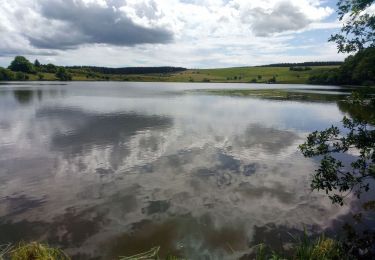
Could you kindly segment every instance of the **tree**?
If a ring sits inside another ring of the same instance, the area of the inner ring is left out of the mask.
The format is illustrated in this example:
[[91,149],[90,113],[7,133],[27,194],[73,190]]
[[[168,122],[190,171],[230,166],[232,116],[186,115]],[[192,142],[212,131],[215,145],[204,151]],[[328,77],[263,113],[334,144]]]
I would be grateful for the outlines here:
[[345,21],[340,33],[331,36],[330,41],[336,42],[339,52],[348,53],[355,52],[363,49],[369,47],[375,47],[375,17],[373,13],[368,12],[367,8],[373,4],[375,0],[339,0],[337,5],[338,7],[339,21]]
[[343,85],[375,85],[375,47],[368,47],[368,48],[358,51],[355,55],[351,55],[345,59],[345,62],[338,68],[323,72],[319,72],[319,74],[314,74],[309,78],[309,83],[316,84]]
[[[345,108],[351,117],[346,117],[342,120],[343,128],[332,126],[323,131],[315,131],[308,136],[306,142],[299,147],[305,157],[321,157],[320,166],[313,175],[311,186],[313,190],[324,190],[333,203],[343,205],[346,197],[351,194],[355,195],[358,199],[363,198],[363,193],[370,191],[375,179],[375,122],[374,118],[375,104],[374,90],[370,89],[366,91],[354,92],[344,104],[339,102],[339,107]],[[337,42],[338,52],[358,52],[353,56],[349,56],[341,67],[332,74],[323,77],[327,80],[333,75],[338,82],[350,82],[362,84],[367,80],[374,82],[375,36],[375,18],[373,14],[369,13],[366,9],[373,4],[375,0],[339,0],[338,6],[339,10],[339,19],[345,23],[339,34],[331,36],[330,41]],[[344,228],[348,235],[343,242],[343,247],[349,259],[375,259],[375,230],[363,223],[362,211],[352,217],[357,223],[366,225],[360,235],[360,228],[346,224]],[[375,211],[375,198],[366,200],[362,207],[363,211]],[[352,159],[344,163],[340,160],[342,154],[346,154]]]
[[37,58],[34,62],[34,66],[38,68],[42,65],[40,63]]
[[[364,191],[366,192],[370,190],[370,181],[375,178],[375,130],[368,126],[368,122],[360,118],[352,119],[345,117],[342,122],[345,131],[333,126],[323,131],[315,131],[308,136],[306,142],[299,147],[305,157],[310,157],[323,156],[320,166],[313,176],[311,187],[314,190],[324,190],[329,196],[333,203],[338,203],[343,206],[344,199],[348,192],[352,192],[359,198]],[[335,154],[346,153],[353,150],[358,151],[359,157],[349,165],[346,165],[335,157]],[[375,98],[368,107],[375,109]]]
[[13,71],[17,72],[32,73],[34,72],[33,64],[23,56],[16,56],[14,60],[13,60],[8,68]]
[[65,68],[61,67],[57,70],[56,74],[55,74],[58,79],[62,81],[67,81],[72,80],[72,76],[67,72]]
[[50,73],[56,73],[57,71],[57,67],[53,64],[50,63],[46,65],[41,66],[43,67],[43,71]]

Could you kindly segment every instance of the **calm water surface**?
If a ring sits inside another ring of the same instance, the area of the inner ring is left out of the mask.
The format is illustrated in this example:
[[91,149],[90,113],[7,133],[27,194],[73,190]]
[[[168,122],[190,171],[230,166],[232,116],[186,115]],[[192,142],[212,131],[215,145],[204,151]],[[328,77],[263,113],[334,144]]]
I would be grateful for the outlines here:
[[[319,162],[303,158],[297,149],[309,132],[339,123],[344,114],[335,103],[277,101],[203,94],[187,94],[184,90],[214,88],[267,88],[261,85],[214,84],[112,83],[72,83],[65,84],[0,84],[0,244],[25,240],[38,240],[62,247],[71,255],[78,259],[102,258],[113,259],[121,255],[133,255],[160,244],[163,256],[169,252],[195,259],[235,259],[249,253],[251,247],[264,241],[278,247],[288,240],[288,232],[299,232],[305,226],[316,233],[329,228],[339,219],[350,212],[350,207],[333,206],[324,195],[310,192],[309,178]],[[307,89],[311,92],[311,86],[284,86],[275,87]]]

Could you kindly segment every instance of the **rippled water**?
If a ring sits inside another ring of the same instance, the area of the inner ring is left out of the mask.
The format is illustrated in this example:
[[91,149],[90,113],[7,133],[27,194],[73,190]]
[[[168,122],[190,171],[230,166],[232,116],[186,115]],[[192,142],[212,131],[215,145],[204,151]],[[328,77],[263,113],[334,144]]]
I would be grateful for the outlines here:
[[[2,84],[0,88],[0,244],[25,240],[39,240],[63,247],[71,255],[82,260],[97,257],[108,259],[141,252],[160,244],[163,256],[169,252],[195,259],[234,259],[249,253],[252,246],[264,241],[277,247],[287,240],[288,233],[302,231],[304,226],[317,232],[330,227],[334,221],[349,213],[350,208],[334,206],[324,195],[309,192],[309,178],[319,162],[303,158],[297,149],[309,132],[339,123],[344,115],[336,103],[279,101],[212,95],[201,93],[189,94],[183,90],[214,88],[266,88],[270,86],[226,84],[104,83],[34,84]],[[293,86],[283,85],[278,88],[293,88],[313,90],[311,86]],[[325,87],[317,87],[320,92]]]

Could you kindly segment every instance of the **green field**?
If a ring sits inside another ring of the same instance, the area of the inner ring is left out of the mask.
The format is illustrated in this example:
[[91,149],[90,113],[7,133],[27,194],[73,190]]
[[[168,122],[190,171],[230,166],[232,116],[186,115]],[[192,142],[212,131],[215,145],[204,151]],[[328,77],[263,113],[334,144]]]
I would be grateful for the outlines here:
[[284,83],[301,84],[306,83],[311,75],[335,68],[335,66],[316,66],[308,71],[290,71],[288,67],[244,67],[234,68],[212,69],[189,70],[174,75],[170,77],[171,81],[184,81],[203,82],[207,81],[214,82],[226,82],[247,83],[251,82],[266,83],[275,76],[276,83]]
[[[310,71],[290,71],[288,67],[242,67],[234,68],[212,69],[200,69],[188,70],[176,73],[160,74],[118,75],[95,73],[88,73],[83,71],[72,69],[67,70],[71,73],[73,80],[80,81],[103,81],[107,80],[114,81],[129,81],[152,82],[220,82],[243,83],[267,83],[273,78],[279,83],[302,84],[307,83],[310,76],[321,73],[323,71],[332,69],[338,66],[312,66]],[[43,75],[43,80],[56,80],[54,73],[39,73]],[[37,75],[29,74],[29,80],[39,80],[39,76]]]

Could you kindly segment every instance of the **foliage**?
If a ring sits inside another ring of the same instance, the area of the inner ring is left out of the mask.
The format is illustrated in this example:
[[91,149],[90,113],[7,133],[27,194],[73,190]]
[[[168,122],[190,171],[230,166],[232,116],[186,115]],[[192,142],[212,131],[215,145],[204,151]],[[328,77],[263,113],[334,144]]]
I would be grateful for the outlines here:
[[15,73],[15,80],[24,81],[24,80],[28,80],[29,78],[29,76],[25,73],[19,71]]
[[272,84],[276,83],[276,77],[275,76],[271,76],[273,77],[269,79],[267,83]]
[[11,63],[8,68],[13,71],[18,72],[30,73],[34,73],[35,72],[33,64],[23,56],[16,56],[14,60]]
[[355,56],[350,56],[346,59],[344,64],[340,67],[340,81],[346,84],[363,84],[367,82],[371,85],[375,84],[375,47],[369,48],[359,51]]
[[374,0],[339,0],[338,5],[338,12],[340,21],[344,21],[344,24],[342,28],[340,33],[331,36],[330,41],[336,42],[339,52],[348,52],[346,53],[354,52],[362,50],[367,47],[375,47],[375,17],[373,13],[366,12],[366,9],[371,6],[374,2]]
[[283,260],[287,259],[300,260],[333,260],[335,259],[340,260],[347,259],[343,250],[341,243],[337,241],[327,238],[323,234],[317,239],[310,239],[305,231],[303,236],[299,238],[294,238],[295,242],[296,242],[293,248],[291,257],[286,257],[279,254],[277,252],[271,251],[263,244],[257,246],[257,250],[255,260]]
[[340,243],[334,240],[327,238],[323,235],[318,238],[317,240],[313,241],[310,240],[307,235],[307,233],[305,230],[302,240],[300,237],[295,250],[295,255],[292,259],[305,260],[303,259],[318,260],[331,260],[335,259],[339,260],[344,259],[344,254],[341,247]]
[[5,69],[1,67],[0,68],[0,81],[5,80],[14,80],[15,78],[15,76],[13,72],[7,69]]
[[[343,121],[343,126],[347,133],[335,126],[333,126],[323,131],[315,131],[308,136],[306,142],[300,146],[300,148],[304,156],[309,157],[323,156],[320,167],[316,172],[313,178],[311,186],[313,190],[324,190],[329,196],[333,203],[338,203],[343,205],[345,193],[352,192],[359,198],[364,191],[369,191],[370,187],[370,180],[375,179],[375,130],[362,118],[356,118],[352,119],[344,117]],[[358,159],[353,162],[349,165],[346,165],[335,157],[334,154],[345,153],[355,150],[359,154]],[[372,106],[374,100],[360,100],[358,94],[354,94],[348,102],[360,102],[364,105]]]
[[[308,136],[306,142],[299,147],[305,157],[317,157],[321,158],[320,166],[313,176],[311,186],[312,190],[324,190],[333,203],[344,204],[344,200],[348,195],[353,194],[359,199],[364,192],[368,192],[375,178],[375,129],[373,126],[375,122],[373,115],[366,115],[375,110],[375,99],[372,93],[358,92],[351,95],[346,102],[354,107],[351,114],[353,118],[344,117],[343,122],[343,129],[334,126],[322,131],[315,131]],[[357,224],[357,230],[348,224],[344,226],[348,238],[343,242],[343,247],[346,253],[357,259],[373,259],[375,256],[375,232],[367,227],[361,233]],[[353,159],[351,163],[345,163],[338,159],[340,154],[350,153]],[[375,201],[369,200],[362,207],[364,211],[375,210]],[[353,216],[358,225],[362,223],[362,211]],[[360,111],[371,111],[364,114]],[[358,106],[363,107],[358,111]]]
[[37,68],[38,68],[42,65],[41,64],[38,60],[37,58],[34,62],[34,66]]
[[[64,67],[68,73],[74,76],[74,80],[101,80],[124,81],[169,82],[200,82],[204,81],[209,82],[238,82],[245,83],[254,82],[254,78],[259,83],[268,83],[268,79],[273,80],[273,76],[277,75],[277,83],[302,84],[307,82],[308,78],[312,75],[332,69],[334,67],[326,65],[337,65],[341,63],[337,62],[312,62],[314,63],[288,64],[275,65],[275,67],[266,66],[264,67],[246,67],[213,69],[187,70],[185,68],[171,67],[141,67],[113,68],[82,66]],[[36,59],[33,64],[27,63],[33,67],[32,72],[27,73],[30,80],[56,80],[55,74],[57,73],[59,67],[53,64],[42,64]],[[312,71],[290,71],[289,66],[311,66]],[[5,77],[9,80],[16,80],[16,76],[14,73],[14,77]],[[20,77],[21,73],[18,80],[27,80],[26,76]],[[0,80],[4,77],[0,73]]]
[[306,65],[306,67],[300,66],[293,66],[288,69],[291,71],[308,71],[313,69],[311,67],[307,67]]
[[45,65],[40,65],[39,70],[39,71],[49,73],[56,73],[58,69],[57,66],[56,66],[53,64],[50,63]]
[[176,67],[136,67],[114,68],[100,67],[88,66],[72,66],[70,67],[66,67],[66,68],[85,71],[88,72],[98,73],[109,74],[151,74],[170,73],[174,73],[184,71],[186,70],[186,68]]
[[56,73],[56,77],[61,81],[67,81],[72,80],[72,77],[70,73],[68,73],[66,69],[62,67],[58,68],[58,69]]
[[313,84],[344,85],[375,85],[375,47],[367,48],[360,51],[354,55],[347,57],[341,67],[337,69],[328,70],[321,73],[315,74],[310,77],[309,83]]
[[339,85],[339,70],[337,69],[331,69],[333,70],[328,70],[311,76],[308,81],[309,84],[313,84],[332,85]]
[[312,62],[294,63],[282,63],[272,64],[260,66],[258,67],[298,67],[315,66],[339,66],[343,63],[342,62],[334,61],[329,61],[327,62]]

